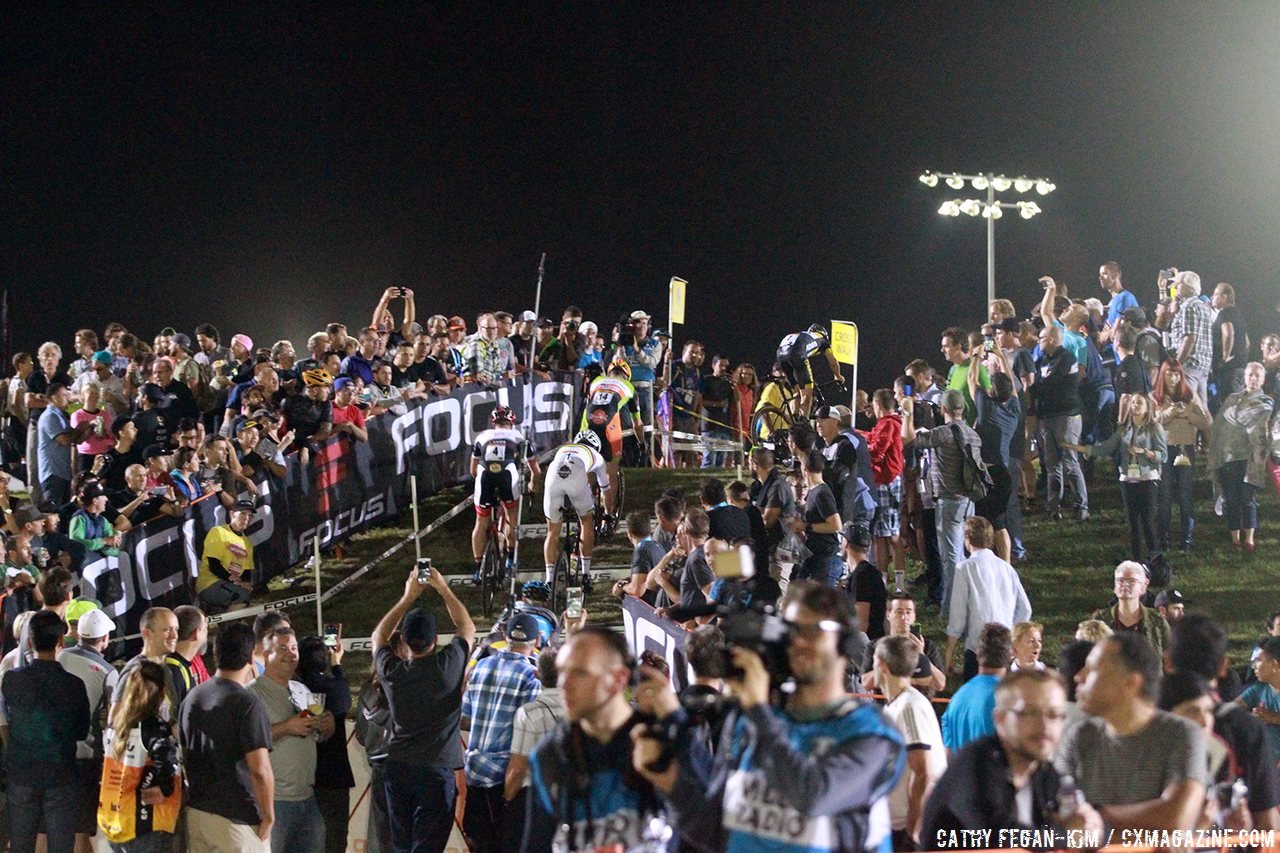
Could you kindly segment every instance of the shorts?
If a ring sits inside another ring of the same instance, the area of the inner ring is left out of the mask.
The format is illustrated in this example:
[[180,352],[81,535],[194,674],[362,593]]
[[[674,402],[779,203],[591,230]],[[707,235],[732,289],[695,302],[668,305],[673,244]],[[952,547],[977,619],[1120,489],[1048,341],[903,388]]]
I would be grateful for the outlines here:
[[873,486],[872,493],[876,506],[871,532],[874,537],[891,537],[899,535],[902,480],[900,475],[888,484],[883,485],[877,484]]
[[597,424],[596,419],[603,421],[606,416],[605,411],[597,410],[593,412],[588,412],[585,419],[585,426],[599,437],[601,444],[601,454],[607,463],[621,457],[623,436],[620,416],[616,412],[605,422]]
[[595,513],[595,503],[590,485],[585,477],[580,479],[575,477],[561,479],[548,472],[543,500],[543,511],[548,522],[557,523],[563,520],[562,510],[567,497],[574,511],[580,518]]
[[229,581],[219,579],[198,594],[199,601],[207,609],[224,610],[236,604],[248,604],[252,595],[249,590]]
[[474,502],[477,515],[481,517],[487,517],[491,514],[492,508],[500,502],[509,508],[515,504],[519,474],[514,465],[509,463],[494,471],[490,470],[489,466],[502,464],[480,462],[481,468],[476,479],[474,489]]

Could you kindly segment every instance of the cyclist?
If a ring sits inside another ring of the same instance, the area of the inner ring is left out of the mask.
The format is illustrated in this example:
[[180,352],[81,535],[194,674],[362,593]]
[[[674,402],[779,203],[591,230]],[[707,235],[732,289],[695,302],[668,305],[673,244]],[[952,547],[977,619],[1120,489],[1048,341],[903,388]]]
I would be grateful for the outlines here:
[[505,633],[505,626],[514,613],[528,613],[534,617],[538,625],[539,641],[536,648],[545,649],[550,646],[558,631],[558,620],[550,609],[552,592],[548,584],[538,579],[522,584],[519,597],[512,608],[505,609],[489,633],[479,641],[469,663],[469,667],[493,652],[507,648],[508,643]]
[[[514,509],[522,481],[521,464],[527,462],[531,472],[531,486],[535,483],[540,471],[533,449],[522,434],[515,429],[516,416],[508,406],[498,406],[489,417],[490,428],[476,436],[470,463],[470,474],[475,479],[474,498],[476,517],[471,539],[475,566],[472,583],[480,585],[482,557],[488,540],[488,522],[493,509],[500,503],[510,512]],[[508,568],[515,549],[517,531],[513,518],[507,529]]]
[[605,513],[610,519],[617,515],[618,472],[622,459],[623,437],[640,418],[635,389],[630,382],[631,368],[628,361],[616,356],[610,364],[606,374],[594,380],[588,390],[580,430],[589,431],[598,436],[599,442],[595,447],[605,459],[608,467],[608,487],[602,486]]
[[801,416],[807,417],[811,410],[816,388],[821,396],[820,401],[829,396],[832,400],[844,381],[832,349],[826,329],[819,324],[813,324],[806,331],[787,335],[780,343],[776,353],[777,360],[787,378],[799,388]]
[[563,508],[567,499],[580,521],[581,551],[581,568],[584,578],[588,578],[595,536],[594,525],[595,502],[593,497],[590,479],[593,473],[603,495],[609,488],[610,482],[606,462],[601,452],[602,444],[597,433],[589,429],[582,429],[572,442],[561,446],[549,464],[544,493],[543,507],[548,527],[544,548],[544,560],[547,583],[552,583],[560,533],[563,523]]

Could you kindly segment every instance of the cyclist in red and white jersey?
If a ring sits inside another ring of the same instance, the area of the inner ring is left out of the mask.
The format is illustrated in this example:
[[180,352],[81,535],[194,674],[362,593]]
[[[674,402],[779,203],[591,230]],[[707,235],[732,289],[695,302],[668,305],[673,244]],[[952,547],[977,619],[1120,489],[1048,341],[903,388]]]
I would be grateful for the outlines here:
[[594,526],[595,503],[591,485],[593,474],[602,494],[609,489],[610,481],[606,462],[600,451],[602,446],[599,436],[588,428],[578,433],[573,442],[561,446],[549,464],[544,492],[543,507],[548,527],[544,548],[546,582],[552,583],[563,517],[562,512],[566,497],[581,521],[580,528],[583,573],[589,573],[595,535]]
[[512,515],[507,530],[507,554],[514,554],[517,533],[513,511],[521,488],[521,463],[527,461],[531,472],[531,486],[535,485],[540,469],[532,447],[515,427],[516,419],[514,412],[508,406],[498,406],[490,416],[490,428],[476,436],[470,463],[470,474],[475,479],[474,498],[476,517],[471,539],[475,568],[473,582],[479,585],[482,558],[488,539],[488,520],[494,508],[500,504]]

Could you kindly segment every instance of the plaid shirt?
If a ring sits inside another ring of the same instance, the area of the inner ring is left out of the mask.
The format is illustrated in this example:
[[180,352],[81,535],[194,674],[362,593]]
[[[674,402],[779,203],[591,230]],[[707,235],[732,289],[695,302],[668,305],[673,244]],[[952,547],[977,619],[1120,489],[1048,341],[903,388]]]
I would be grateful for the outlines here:
[[463,698],[461,715],[470,720],[470,738],[465,757],[465,767],[469,785],[489,787],[503,784],[511,750],[515,713],[521,706],[537,698],[541,691],[534,667],[526,656],[503,649],[483,658],[473,669]]
[[1173,319],[1170,329],[1170,336],[1174,351],[1179,351],[1187,334],[1195,334],[1195,343],[1182,363],[1185,369],[1209,371],[1212,361],[1212,319],[1211,310],[1205,302],[1197,297],[1186,301]]
[[466,376],[476,376],[486,373],[492,381],[498,381],[511,369],[513,348],[508,340],[503,337],[491,342],[478,334],[467,341],[462,351]]

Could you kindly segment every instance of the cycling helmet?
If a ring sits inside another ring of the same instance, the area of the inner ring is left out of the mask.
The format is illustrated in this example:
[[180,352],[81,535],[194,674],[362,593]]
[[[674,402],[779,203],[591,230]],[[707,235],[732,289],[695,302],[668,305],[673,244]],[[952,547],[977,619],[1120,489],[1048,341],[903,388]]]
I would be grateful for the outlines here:
[[516,415],[510,407],[501,405],[496,407],[489,417],[489,422],[491,426],[495,426],[499,423],[504,423],[513,426],[516,422]]
[[521,597],[537,601],[550,602],[552,595],[552,591],[550,586],[546,582],[538,580],[531,580],[523,584],[521,588]]
[[575,436],[574,442],[580,444],[585,444],[598,452],[602,452],[602,444],[598,435],[593,431],[584,429]]
[[615,357],[611,362],[609,366],[609,372],[619,371],[623,374],[627,381],[631,381],[632,373],[630,364],[623,358]]
[[813,336],[825,339],[829,337],[827,330],[821,324],[815,323],[809,326],[807,330],[808,333]]
[[332,385],[333,381],[333,376],[326,370],[319,368],[315,368],[303,372],[302,377],[304,384],[309,387],[328,386]]

